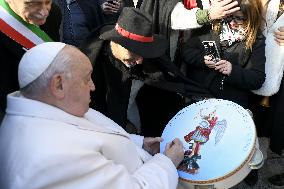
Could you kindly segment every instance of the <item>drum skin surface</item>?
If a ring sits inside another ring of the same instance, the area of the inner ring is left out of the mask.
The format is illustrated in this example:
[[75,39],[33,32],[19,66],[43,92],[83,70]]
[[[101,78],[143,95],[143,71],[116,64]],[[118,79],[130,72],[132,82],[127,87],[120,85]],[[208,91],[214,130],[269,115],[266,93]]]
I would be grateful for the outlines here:
[[218,99],[208,99],[190,105],[184,108],[173,117],[166,126],[162,135],[163,141],[160,146],[161,151],[165,149],[166,144],[178,137],[183,143],[185,154],[184,159],[178,168],[178,172],[180,179],[181,188],[195,188],[200,185],[211,185],[215,188],[228,188],[240,182],[250,171],[248,164],[255,150],[256,136],[255,126],[251,116],[244,108],[230,101]]

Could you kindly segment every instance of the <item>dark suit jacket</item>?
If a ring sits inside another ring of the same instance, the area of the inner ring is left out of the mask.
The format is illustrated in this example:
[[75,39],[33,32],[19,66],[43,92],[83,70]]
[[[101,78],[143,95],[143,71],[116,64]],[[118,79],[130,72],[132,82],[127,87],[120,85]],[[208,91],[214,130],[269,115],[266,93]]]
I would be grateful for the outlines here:
[[104,23],[103,14],[99,4],[98,0],[76,0],[83,12],[87,21],[89,30],[91,31],[102,25]]

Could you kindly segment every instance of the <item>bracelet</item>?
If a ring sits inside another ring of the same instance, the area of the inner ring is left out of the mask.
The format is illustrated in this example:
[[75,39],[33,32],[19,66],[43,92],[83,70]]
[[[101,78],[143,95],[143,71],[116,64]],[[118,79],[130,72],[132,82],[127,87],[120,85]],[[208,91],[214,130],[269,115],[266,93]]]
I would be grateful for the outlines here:
[[208,22],[211,23],[212,22],[211,15],[211,9],[208,9],[207,12]]
[[201,25],[207,24],[210,23],[210,15],[209,10],[203,10],[199,9],[198,11],[197,9],[196,15],[196,19],[198,24]]

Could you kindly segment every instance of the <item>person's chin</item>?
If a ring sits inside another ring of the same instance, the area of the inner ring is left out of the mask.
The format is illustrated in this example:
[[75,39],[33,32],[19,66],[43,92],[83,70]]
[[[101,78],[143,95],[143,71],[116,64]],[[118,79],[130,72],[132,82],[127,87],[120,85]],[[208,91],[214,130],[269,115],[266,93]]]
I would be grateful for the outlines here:
[[37,22],[39,23],[36,25],[40,25],[38,26],[45,24],[46,23],[46,19],[43,19]]
[[38,26],[42,25],[46,23],[46,17],[45,19],[31,20],[30,23]]

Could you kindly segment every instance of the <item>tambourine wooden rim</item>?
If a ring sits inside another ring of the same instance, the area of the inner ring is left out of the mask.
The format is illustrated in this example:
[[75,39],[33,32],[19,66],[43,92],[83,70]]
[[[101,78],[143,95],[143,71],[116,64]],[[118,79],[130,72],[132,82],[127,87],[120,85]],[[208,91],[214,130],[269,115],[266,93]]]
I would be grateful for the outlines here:
[[250,153],[246,160],[237,168],[230,173],[226,175],[216,179],[212,179],[204,181],[196,181],[188,179],[185,179],[181,177],[179,177],[179,179],[193,184],[210,184],[218,182],[226,179],[230,177],[235,174],[245,166],[251,159],[254,153],[255,149],[256,139],[254,142],[254,147],[252,151]]

